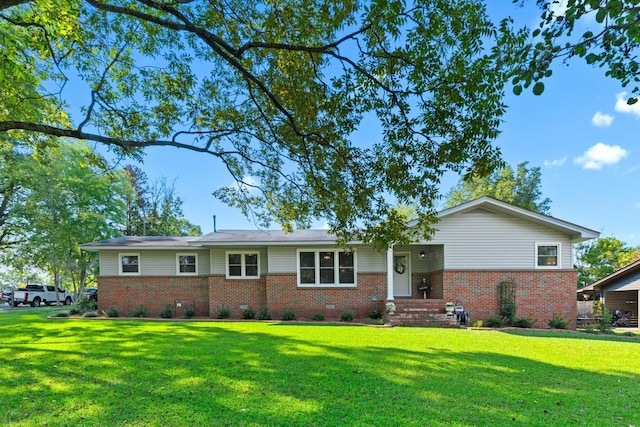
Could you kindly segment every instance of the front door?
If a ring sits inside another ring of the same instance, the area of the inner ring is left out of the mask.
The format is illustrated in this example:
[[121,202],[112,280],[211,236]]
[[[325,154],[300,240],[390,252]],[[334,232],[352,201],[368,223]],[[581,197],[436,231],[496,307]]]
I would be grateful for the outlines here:
[[394,297],[404,297],[411,296],[411,286],[410,255],[407,253],[395,253],[393,261],[393,279]]

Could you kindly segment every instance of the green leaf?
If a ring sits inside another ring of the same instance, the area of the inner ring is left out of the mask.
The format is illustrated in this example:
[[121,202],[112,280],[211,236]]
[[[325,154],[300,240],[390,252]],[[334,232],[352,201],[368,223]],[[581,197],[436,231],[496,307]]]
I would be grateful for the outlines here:
[[633,105],[637,103],[638,102],[638,98],[634,97],[633,98],[629,98],[627,101],[628,106],[629,105]]
[[523,89],[522,85],[515,85],[513,88],[513,93],[517,96],[519,96],[522,92]]
[[539,81],[538,83],[537,81],[533,87],[533,94],[537,96],[541,95],[544,91],[544,83]]
[[586,60],[587,64],[592,64],[600,59],[600,56],[596,54],[592,53],[588,53],[590,54],[586,55]]
[[604,20],[607,14],[607,10],[604,8],[600,8],[597,13],[596,16],[596,20],[598,23],[602,23]]

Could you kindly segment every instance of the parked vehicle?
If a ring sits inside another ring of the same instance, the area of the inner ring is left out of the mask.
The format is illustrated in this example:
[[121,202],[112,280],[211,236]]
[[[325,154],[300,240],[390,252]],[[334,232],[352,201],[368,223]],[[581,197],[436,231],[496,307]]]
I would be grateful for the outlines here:
[[[38,307],[43,303],[46,305],[50,305],[56,303],[56,287],[52,285],[29,284],[24,287],[13,291],[12,305],[15,307],[21,304],[29,304],[33,307]],[[65,290],[58,288],[58,300],[65,305],[70,305],[75,299],[75,294]]]
[[2,290],[0,294],[0,299],[1,301],[9,303],[13,295],[14,290],[12,289],[5,289],[7,290]]
[[98,302],[98,289],[93,287],[88,287],[84,289],[84,291],[87,297],[87,301],[89,302],[94,301]]

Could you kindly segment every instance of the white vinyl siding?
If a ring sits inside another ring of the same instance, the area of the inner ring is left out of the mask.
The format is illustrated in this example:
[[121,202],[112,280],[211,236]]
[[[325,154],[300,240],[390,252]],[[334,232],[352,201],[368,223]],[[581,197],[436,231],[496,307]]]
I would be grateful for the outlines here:
[[[134,253],[139,255],[139,275],[146,276],[176,276],[176,257],[177,251],[168,250],[148,251],[142,250]],[[100,256],[100,276],[116,276],[120,274],[119,254],[132,253],[134,252],[101,251]],[[197,275],[205,275],[209,274],[209,250],[188,252],[180,251],[179,254],[197,254]]]
[[[334,246],[328,246],[324,249],[316,246],[312,247],[280,246],[268,247],[268,273],[297,273],[297,254],[298,250],[323,250],[332,251],[338,249],[342,249]],[[357,269],[359,273],[374,273],[386,271],[386,254],[375,250],[372,246],[354,245],[353,249],[357,254]]]
[[559,268],[572,269],[571,243],[563,233],[543,225],[482,209],[473,211],[449,216],[435,225],[436,231],[429,244],[444,244],[444,268],[449,269],[534,269],[537,263],[535,242],[559,242],[561,247],[560,259],[561,263]]

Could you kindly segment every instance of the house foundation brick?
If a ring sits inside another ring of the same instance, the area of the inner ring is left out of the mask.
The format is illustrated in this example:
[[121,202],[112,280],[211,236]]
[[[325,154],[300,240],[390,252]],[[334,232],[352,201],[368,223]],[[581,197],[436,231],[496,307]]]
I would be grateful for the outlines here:
[[148,310],[150,317],[158,317],[160,312],[171,306],[175,317],[184,317],[184,310],[188,308],[193,309],[197,317],[209,317],[209,294],[207,277],[143,276],[100,276],[98,280],[99,294],[98,306],[100,310],[117,309],[122,317],[131,316],[136,308],[141,306]]
[[485,271],[481,270],[468,271],[464,270],[442,270],[444,300],[463,304],[472,321],[484,319],[499,314],[499,308],[498,285],[502,282],[511,281],[516,284],[516,317],[522,317],[536,319],[535,327],[548,328],[548,320],[557,315],[568,321],[568,328],[575,329],[576,325],[577,309],[575,297],[577,278],[577,270],[506,270],[502,271],[490,270]]

